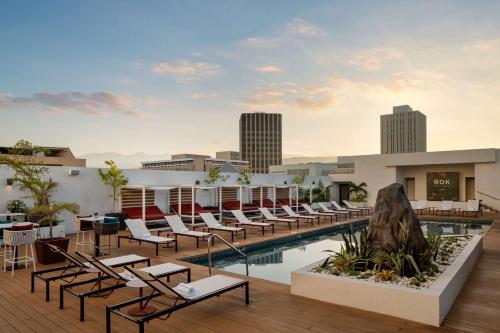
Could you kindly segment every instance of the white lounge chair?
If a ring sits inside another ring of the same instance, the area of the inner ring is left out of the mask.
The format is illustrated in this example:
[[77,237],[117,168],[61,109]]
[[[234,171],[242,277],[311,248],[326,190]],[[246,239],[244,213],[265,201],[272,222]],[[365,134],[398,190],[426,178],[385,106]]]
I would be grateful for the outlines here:
[[308,220],[312,223],[310,224],[313,225],[316,219],[319,225],[319,216],[307,215],[302,215],[295,212],[293,210],[290,206],[286,205],[284,205],[280,208],[282,208],[286,214],[290,217],[299,219]]
[[182,236],[196,238],[196,245],[199,249],[199,240],[207,238],[212,234],[207,232],[193,231],[188,229],[178,215],[170,215],[165,217],[168,224],[176,236]]
[[280,218],[273,215],[268,209],[264,207],[260,207],[259,210],[264,217],[266,221],[273,222],[278,222],[287,223],[289,227],[289,230],[291,230],[293,222],[294,223],[295,223],[298,230],[299,226],[299,222],[297,218],[292,219],[288,218]]
[[138,241],[140,245],[142,242],[154,244],[156,249],[156,257],[159,253],[159,245],[166,245],[168,248],[170,244],[174,244],[175,251],[177,252],[177,240],[171,238],[151,235],[150,230],[146,226],[145,222],[141,219],[127,219],[125,222],[129,231],[130,231],[131,235],[124,235],[118,236],[118,248],[120,248],[120,239],[123,238],[128,239],[134,241]]
[[[64,291],[79,298],[80,302],[80,320],[84,322],[85,316],[85,298],[98,297],[107,297],[117,289],[129,286],[134,288],[141,287],[147,287],[147,284],[142,284],[136,276],[127,271],[119,272],[114,269],[95,257],[76,251],[75,253],[86,260],[100,273],[98,278],[84,281],[76,281],[60,285],[60,308],[64,308]],[[158,278],[165,277],[169,280],[171,275],[183,273],[187,273],[187,278],[189,283],[191,277],[190,268],[172,263],[165,263],[157,265],[151,266],[138,269],[142,272],[153,275]],[[106,281],[111,278],[114,284],[104,284],[100,281]],[[87,290],[82,290],[82,286],[88,286]]]
[[272,232],[274,235],[274,223],[255,222],[248,219],[241,210],[231,210],[231,213],[234,215],[237,220],[236,225],[249,226],[258,227],[256,228],[261,228],[263,236],[265,233],[265,229],[272,228]]
[[337,215],[342,215],[346,220],[350,215],[351,214],[347,211],[343,210],[333,210],[327,207],[326,203],[320,202],[317,203],[320,208],[322,212],[327,213],[334,213]]
[[365,211],[367,215],[368,215],[372,212],[374,208],[372,207],[357,207],[353,205],[347,200],[343,200],[343,202],[347,207],[349,209],[354,209],[361,210],[364,215]]
[[449,200],[443,200],[441,203],[441,207],[435,210],[439,215],[443,215],[446,211],[450,217],[453,211],[454,213],[456,210],[456,208],[453,208],[453,201]]
[[[131,273],[137,276],[140,281],[148,286],[154,291],[151,295],[140,298],[129,300],[119,304],[106,306],[106,333],[111,333],[111,313],[115,314],[131,321],[139,326],[139,331],[144,333],[144,324],[156,318],[167,318],[176,311],[190,306],[194,304],[220,295],[235,289],[245,288],[245,303],[249,305],[249,281],[223,275],[213,275],[190,283],[182,284],[172,288],[155,276],[128,266],[126,269]],[[157,297],[167,299],[156,303],[165,305],[152,314],[146,316],[134,318],[127,314],[127,310],[130,305],[139,304],[146,300],[156,299]]]
[[207,226],[206,229],[210,232],[211,230],[215,230],[229,232],[231,233],[231,242],[235,241],[234,240],[234,235],[238,233],[239,232],[243,231],[244,239],[246,239],[246,229],[244,228],[239,227],[225,226],[221,224],[217,221],[212,213],[199,213],[199,215]]
[[334,215],[337,221],[337,216],[335,213],[331,213],[319,212],[315,211],[309,204],[301,204],[302,206],[305,210],[307,214],[314,216],[326,217],[330,218],[330,221],[332,224]]
[[349,212],[351,216],[355,214],[355,215],[360,216],[362,215],[362,211],[359,209],[351,209],[345,208],[341,206],[334,200],[331,201],[331,203],[336,210],[342,211]]
[[427,207],[428,202],[426,201],[428,200],[418,200],[416,203],[415,210],[417,214],[423,214],[427,211],[429,214],[430,212],[430,207]]
[[470,215],[474,214],[475,218],[476,216],[477,218],[479,213],[480,215],[479,200],[469,200],[468,199],[466,208],[462,211],[462,216]]

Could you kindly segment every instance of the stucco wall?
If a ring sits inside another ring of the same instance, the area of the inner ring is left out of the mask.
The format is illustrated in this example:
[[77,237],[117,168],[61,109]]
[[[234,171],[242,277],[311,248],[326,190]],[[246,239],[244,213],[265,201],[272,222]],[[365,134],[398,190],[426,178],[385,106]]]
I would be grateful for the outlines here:
[[[50,175],[59,185],[54,197],[55,201],[79,203],[81,214],[90,214],[96,212],[102,214],[111,211],[112,202],[110,189],[103,185],[96,168],[50,167]],[[160,186],[175,185],[192,185],[198,180],[202,186],[208,174],[203,172],[177,172],[157,170],[132,169],[123,171],[128,180],[130,185]],[[15,187],[6,185],[6,180],[13,175],[12,171],[5,167],[0,167],[0,212],[5,212],[7,201],[22,198],[25,194],[21,192]],[[252,178],[252,184],[283,185],[285,181],[290,185],[294,177],[285,175],[255,174]],[[168,197],[166,193],[159,191],[154,198],[162,210],[167,208]],[[74,218],[72,214],[66,213],[60,216],[66,222],[66,229],[68,233],[74,232]],[[323,177],[306,177],[305,184],[309,185],[320,180],[327,186],[331,184],[331,179],[326,176]],[[203,205],[209,204],[210,194],[206,191],[199,190],[197,194],[197,201]],[[225,184],[237,184],[238,174],[230,173],[228,179]],[[69,176],[69,169],[80,169],[80,176]]]
[[476,193],[479,199],[483,200],[484,203],[499,210],[500,210],[500,150],[496,150],[496,157],[497,163],[480,163],[476,164],[475,169],[475,177]]

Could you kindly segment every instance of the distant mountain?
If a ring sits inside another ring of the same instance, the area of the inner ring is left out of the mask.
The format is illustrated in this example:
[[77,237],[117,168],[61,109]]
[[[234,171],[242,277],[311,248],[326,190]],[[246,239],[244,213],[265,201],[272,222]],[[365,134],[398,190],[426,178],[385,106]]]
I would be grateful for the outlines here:
[[141,162],[145,161],[149,161],[170,159],[170,155],[166,154],[162,154],[158,155],[143,153],[142,152],[134,154],[127,155],[114,152],[108,152],[104,153],[91,153],[82,155],[77,157],[87,159],[87,167],[97,167],[101,168],[106,166],[104,162],[106,160],[113,160],[120,168],[125,169],[134,169],[141,167]]
[[283,164],[289,164],[310,163],[314,162],[329,163],[333,163],[337,162],[337,157],[335,156],[323,156],[319,157],[309,156],[285,155],[283,158]]

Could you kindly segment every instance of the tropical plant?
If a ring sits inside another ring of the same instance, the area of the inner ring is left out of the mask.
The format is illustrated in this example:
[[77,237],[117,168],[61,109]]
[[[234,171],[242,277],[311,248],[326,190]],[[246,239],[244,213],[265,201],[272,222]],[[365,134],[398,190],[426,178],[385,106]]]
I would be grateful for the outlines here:
[[28,209],[24,201],[20,200],[11,200],[9,201],[8,201],[6,206],[7,210],[13,213],[27,213]]
[[223,176],[218,168],[214,168],[216,169],[211,169],[208,173],[206,180],[205,178],[205,183],[209,185],[212,185],[220,181],[224,181],[229,177],[227,176]]
[[252,175],[248,173],[242,171],[241,173],[240,171],[238,178],[237,177],[237,182],[241,185],[250,185],[252,177]]
[[108,167],[105,171],[98,169],[99,174],[104,184],[110,186],[112,191],[111,198],[112,196],[112,212],[116,214],[117,203],[121,195],[121,187],[128,184],[128,179],[124,175],[122,170],[116,165],[114,161],[110,160],[106,160],[105,163]]
[[48,167],[40,165],[40,157],[50,155],[50,151],[42,147],[37,146],[26,140],[20,140],[9,151],[11,156],[7,155],[0,155],[0,165],[4,165],[14,171],[13,182],[21,190],[29,193],[25,198],[29,199],[35,204],[33,208],[28,209],[28,215],[39,222],[42,225],[49,225],[49,237],[53,239],[52,227],[57,221],[57,216],[64,211],[69,211],[73,213],[77,213],[79,209],[78,205],[74,203],[61,203],[53,200],[53,196],[57,188],[57,183],[52,180],[48,175],[49,171]]
[[361,202],[365,201],[368,195],[368,193],[366,189],[367,185],[365,182],[363,182],[357,185],[353,182],[349,182],[349,188],[348,193],[349,191],[350,200],[356,202]]
[[326,199],[326,188],[321,180],[319,180],[317,185],[312,190],[312,202],[324,202]]

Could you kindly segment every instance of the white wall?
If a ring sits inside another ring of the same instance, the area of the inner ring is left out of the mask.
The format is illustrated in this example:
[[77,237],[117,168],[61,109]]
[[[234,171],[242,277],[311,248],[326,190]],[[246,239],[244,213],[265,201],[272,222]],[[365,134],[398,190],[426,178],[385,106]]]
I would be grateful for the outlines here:
[[[112,205],[111,190],[103,184],[96,168],[50,167],[50,177],[59,184],[53,199],[60,202],[74,202],[79,204],[81,214],[90,214],[96,212],[103,214],[111,211]],[[197,180],[203,185],[208,174],[201,172],[178,172],[155,170],[130,169],[123,172],[129,180],[129,184],[134,185],[158,186],[165,185],[194,185]],[[22,199],[25,194],[21,192],[14,186],[6,186],[6,179],[13,176],[12,171],[5,167],[0,167],[0,212],[5,212],[7,201],[14,199]],[[265,174],[255,174],[252,178],[252,184],[283,185],[285,181],[291,185],[294,176]],[[67,234],[74,232],[74,215],[66,213],[60,216],[65,221]],[[155,200],[161,208],[166,210],[168,198],[165,192],[157,191]],[[331,178],[325,177],[306,177],[304,184],[308,185],[320,180],[327,186],[331,184]],[[209,203],[209,191],[197,191],[197,201],[204,205]],[[229,177],[225,184],[237,184],[238,174],[227,173]],[[80,169],[80,176],[69,176],[69,169]]]
[[497,163],[479,163],[475,165],[475,182],[476,192],[477,198],[481,199],[485,204],[497,209],[500,210],[500,150],[496,150],[496,157]]

